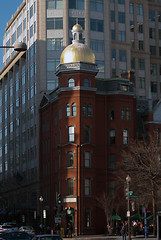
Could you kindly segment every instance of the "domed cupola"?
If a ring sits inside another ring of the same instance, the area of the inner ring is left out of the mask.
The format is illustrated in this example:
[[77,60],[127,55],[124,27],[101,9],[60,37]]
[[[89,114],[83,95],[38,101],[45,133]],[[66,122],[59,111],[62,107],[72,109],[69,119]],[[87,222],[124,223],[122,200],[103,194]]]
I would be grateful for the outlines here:
[[64,49],[61,55],[60,60],[60,64],[78,62],[82,62],[95,64],[95,56],[93,52],[87,45],[83,44],[83,37],[82,39],[83,30],[81,26],[82,25],[77,24],[73,26],[72,31],[73,39],[72,44],[71,44]]

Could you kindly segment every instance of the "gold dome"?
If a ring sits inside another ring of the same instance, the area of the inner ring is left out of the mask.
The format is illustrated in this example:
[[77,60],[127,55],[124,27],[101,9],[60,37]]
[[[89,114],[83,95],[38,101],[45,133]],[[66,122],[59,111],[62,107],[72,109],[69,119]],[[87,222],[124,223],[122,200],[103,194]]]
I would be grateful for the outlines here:
[[95,64],[95,56],[91,49],[86,45],[82,43],[73,43],[65,48],[61,55],[60,59],[60,63],[62,64],[67,63],[78,62],[82,62],[91,63]]
[[72,29],[72,31],[79,31],[83,32],[83,30],[80,24],[75,24]]

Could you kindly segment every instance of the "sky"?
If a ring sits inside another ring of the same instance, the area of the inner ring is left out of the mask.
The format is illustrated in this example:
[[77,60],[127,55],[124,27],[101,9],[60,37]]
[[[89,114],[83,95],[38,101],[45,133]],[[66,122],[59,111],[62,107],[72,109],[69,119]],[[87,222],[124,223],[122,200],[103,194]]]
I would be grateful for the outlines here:
[[[5,33],[5,29],[8,21],[10,20],[12,16],[16,11],[18,6],[20,6],[23,1],[24,0],[1,0],[0,3],[0,46],[3,46],[3,37]],[[3,59],[3,49],[0,49],[0,71],[3,67],[3,63],[2,65]]]

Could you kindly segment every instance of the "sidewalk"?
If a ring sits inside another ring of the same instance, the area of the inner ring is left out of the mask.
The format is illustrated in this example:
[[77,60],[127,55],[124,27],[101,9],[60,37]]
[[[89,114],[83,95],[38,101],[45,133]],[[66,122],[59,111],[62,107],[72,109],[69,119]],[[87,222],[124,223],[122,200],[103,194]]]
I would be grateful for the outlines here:
[[[70,238],[63,238],[63,240],[93,240],[91,239],[98,240],[102,239],[105,240],[122,240],[122,236],[115,236],[99,235],[91,235],[87,236],[77,236]],[[136,236],[131,236],[131,240],[134,240],[132,239],[137,240],[142,239],[142,240],[146,238],[142,235],[138,235]],[[158,237],[154,236],[151,235],[147,237],[147,240],[157,240],[157,238]],[[128,236],[127,239],[128,240]]]

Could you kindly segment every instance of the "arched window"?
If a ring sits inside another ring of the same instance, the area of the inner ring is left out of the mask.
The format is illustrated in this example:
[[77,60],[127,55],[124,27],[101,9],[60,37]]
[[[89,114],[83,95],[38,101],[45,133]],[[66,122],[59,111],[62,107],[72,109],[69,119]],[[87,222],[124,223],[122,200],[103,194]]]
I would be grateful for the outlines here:
[[72,78],[71,77],[68,81],[68,87],[74,87],[75,85],[75,80]]
[[74,152],[71,152],[71,151],[67,153],[67,167],[73,167],[74,161]]
[[85,80],[84,78],[84,86],[86,87],[90,87],[90,80],[86,78]]
[[70,115],[70,104],[67,103],[66,106],[66,116],[69,117]]
[[72,116],[76,116],[76,103],[73,103],[72,106]]

